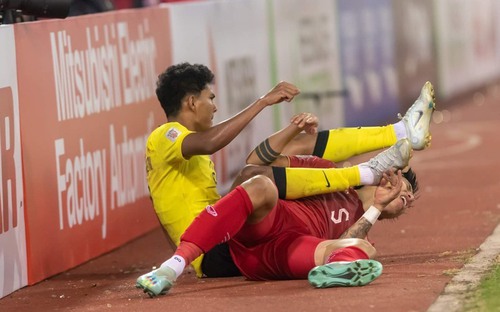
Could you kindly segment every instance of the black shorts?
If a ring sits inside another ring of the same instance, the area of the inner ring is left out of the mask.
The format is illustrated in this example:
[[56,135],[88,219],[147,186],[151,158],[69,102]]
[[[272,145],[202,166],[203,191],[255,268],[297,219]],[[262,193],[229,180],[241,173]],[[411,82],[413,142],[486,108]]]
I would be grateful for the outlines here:
[[209,277],[228,277],[241,276],[241,273],[234,263],[232,258],[230,254],[229,247],[227,243],[223,243],[218,245],[217,245],[209,251],[204,255],[201,267],[204,276]]

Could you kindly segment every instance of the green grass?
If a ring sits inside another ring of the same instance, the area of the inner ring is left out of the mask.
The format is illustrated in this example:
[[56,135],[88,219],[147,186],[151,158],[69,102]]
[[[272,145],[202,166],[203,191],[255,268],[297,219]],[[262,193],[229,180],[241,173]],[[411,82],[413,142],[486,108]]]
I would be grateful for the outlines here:
[[486,277],[482,281],[475,292],[470,298],[464,308],[464,311],[476,311],[481,312],[500,311],[500,263],[497,263]]

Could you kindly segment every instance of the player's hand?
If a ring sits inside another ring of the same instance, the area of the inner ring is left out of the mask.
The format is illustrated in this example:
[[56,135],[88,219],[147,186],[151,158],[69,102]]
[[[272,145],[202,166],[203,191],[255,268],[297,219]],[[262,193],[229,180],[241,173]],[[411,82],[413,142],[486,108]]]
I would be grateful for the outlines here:
[[383,174],[383,176],[380,182],[375,191],[374,200],[374,206],[382,210],[392,201],[400,195],[403,184],[402,175],[401,170],[398,170],[396,174],[393,170],[389,170]]
[[317,116],[311,113],[307,113],[303,112],[292,117],[290,122],[292,123],[290,124],[295,124],[298,128],[305,131],[305,132],[309,134],[313,134],[317,133],[319,120]]
[[272,89],[266,94],[259,99],[264,102],[267,106],[273,105],[279,103],[283,101],[291,102],[295,96],[297,96],[301,91],[294,85],[285,81],[281,81]]

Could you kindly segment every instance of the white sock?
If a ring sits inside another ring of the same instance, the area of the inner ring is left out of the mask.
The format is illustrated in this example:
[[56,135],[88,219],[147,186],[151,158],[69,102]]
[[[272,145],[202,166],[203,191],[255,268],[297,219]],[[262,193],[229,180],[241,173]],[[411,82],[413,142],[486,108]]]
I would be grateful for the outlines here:
[[179,277],[183,272],[184,269],[186,265],[185,259],[179,255],[175,255],[163,263],[161,265],[158,271],[166,275],[168,275],[168,273],[169,269],[175,272],[175,278]]
[[400,121],[394,124],[393,124],[397,140],[398,141],[405,138],[408,138],[408,135],[405,123],[401,120]]
[[358,169],[360,174],[360,183],[363,185],[374,185],[375,183],[374,184],[375,177],[373,172],[371,168],[370,168],[364,163],[358,165]]

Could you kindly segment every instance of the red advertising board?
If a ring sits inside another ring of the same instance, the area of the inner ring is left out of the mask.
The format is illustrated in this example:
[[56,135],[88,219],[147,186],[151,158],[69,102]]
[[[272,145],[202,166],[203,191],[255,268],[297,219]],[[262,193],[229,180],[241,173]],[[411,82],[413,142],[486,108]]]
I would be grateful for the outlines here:
[[126,11],[15,25],[16,50],[18,69],[19,93],[23,171],[25,179],[25,207],[27,227],[28,283],[32,284],[104,253],[159,226],[150,202],[145,176],[144,151],[146,138],[153,128],[166,121],[154,91],[157,77],[171,62],[170,34],[168,9],[149,8]]

